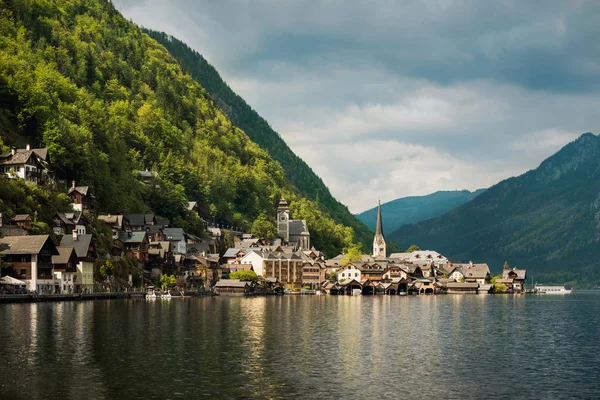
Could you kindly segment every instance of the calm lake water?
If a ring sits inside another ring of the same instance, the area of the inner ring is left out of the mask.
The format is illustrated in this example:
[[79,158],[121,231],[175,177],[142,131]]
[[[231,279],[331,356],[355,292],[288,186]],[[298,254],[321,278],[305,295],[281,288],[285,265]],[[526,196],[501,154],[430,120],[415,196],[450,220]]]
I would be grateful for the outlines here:
[[401,398],[405,397],[449,399],[502,398],[600,398],[600,293],[589,292],[563,296],[495,296],[457,295],[396,297],[294,296],[259,298],[203,298],[148,301],[126,300],[0,305],[0,399],[4,399],[231,398]]

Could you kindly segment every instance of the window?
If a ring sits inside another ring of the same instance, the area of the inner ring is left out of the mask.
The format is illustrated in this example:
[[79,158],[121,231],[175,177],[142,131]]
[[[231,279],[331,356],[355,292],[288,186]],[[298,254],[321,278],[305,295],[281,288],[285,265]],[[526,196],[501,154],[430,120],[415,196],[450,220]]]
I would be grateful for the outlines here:
[[358,277],[359,274],[357,273],[355,273],[355,277]]
[[26,276],[26,271],[25,269],[21,269],[20,271],[20,275],[22,276]]

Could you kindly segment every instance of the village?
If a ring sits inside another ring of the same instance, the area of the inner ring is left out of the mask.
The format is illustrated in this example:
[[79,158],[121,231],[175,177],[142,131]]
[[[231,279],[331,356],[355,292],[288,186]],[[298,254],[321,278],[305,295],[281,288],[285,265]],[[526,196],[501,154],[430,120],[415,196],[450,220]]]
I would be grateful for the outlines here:
[[[311,245],[310,230],[306,221],[293,219],[288,202],[281,198],[276,211],[277,237],[259,238],[231,227],[217,226],[206,221],[204,235],[189,234],[184,229],[170,226],[170,221],[151,213],[108,214],[96,209],[92,188],[72,181],[65,193],[72,201],[72,211],[56,213],[51,234],[32,234],[35,216],[24,214],[0,216],[0,295],[69,295],[114,292],[145,293],[160,286],[160,292],[175,296],[204,294],[235,295],[304,294],[356,295],[407,295],[525,293],[526,270],[505,267],[501,275],[493,277],[487,264],[449,260],[437,251],[413,249],[409,252],[387,254],[380,204],[371,254],[340,254],[330,259]],[[21,179],[32,185],[38,184],[49,172],[48,150],[25,147],[0,155],[0,172],[12,179]],[[141,181],[151,185],[157,173],[146,170],[137,172]],[[198,203],[190,199],[187,204],[187,211],[198,216]],[[107,235],[95,234],[99,225]]]

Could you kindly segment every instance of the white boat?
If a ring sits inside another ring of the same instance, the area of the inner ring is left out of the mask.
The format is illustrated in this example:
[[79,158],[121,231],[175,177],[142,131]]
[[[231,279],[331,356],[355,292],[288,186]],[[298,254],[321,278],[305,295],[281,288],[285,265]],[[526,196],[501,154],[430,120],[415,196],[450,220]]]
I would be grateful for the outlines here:
[[155,293],[153,292],[146,294],[145,298],[148,299],[156,299],[157,297]]
[[572,289],[567,289],[563,286],[559,285],[540,285],[536,284],[534,288],[534,293],[541,294],[570,294],[572,293]]
[[171,299],[171,295],[170,292],[165,292],[167,293],[163,293],[161,296],[162,299]]

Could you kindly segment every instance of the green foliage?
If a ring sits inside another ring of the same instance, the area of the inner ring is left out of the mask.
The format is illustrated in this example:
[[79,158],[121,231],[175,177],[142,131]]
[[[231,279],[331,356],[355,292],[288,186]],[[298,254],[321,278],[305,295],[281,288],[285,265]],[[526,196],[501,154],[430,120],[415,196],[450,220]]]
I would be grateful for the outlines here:
[[175,286],[177,283],[176,276],[172,275],[163,274],[160,279],[161,285],[163,288],[167,288]]
[[258,278],[257,274],[253,271],[241,270],[242,271],[237,271],[230,274],[229,275],[229,279],[237,279],[241,281],[249,281],[254,283],[258,282]]
[[[263,215],[274,215],[278,198],[282,195],[293,200],[298,213],[293,217],[308,219],[314,245],[328,254],[334,254],[354,241],[354,231],[342,224],[356,226],[361,241],[372,239],[365,228],[346,209],[332,198],[327,189],[305,164],[293,154],[275,133],[284,158],[294,159],[300,175],[288,176],[303,195],[285,178],[291,164],[280,158],[286,169],[268,155],[279,158],[278,148],[262,144],[251,129],[250,135],[269,152],[262,150],[219,109],[207,91],[183,71],[168,51],[119,14],[110,2],[81,0],[0,0],[0,124],[1,146],[23,142],[48,147],[52,167],[58,178],[90,186],[100,211],[116,213],[153,211],[170,219],[173,224],[200,233],[203,224],[186,213],[185,200],[198,201],[201,215],[227,225],[244,226]],[[141,182],[136,171],[147,169],[158,172],[159,177],[152,185]],[[60,208],[58,203],[40,210],[40,221],[50,224],[45,212]],[[20,188],[13,196],[29,205],[27,194]],[[316,187],[302,184],[305,175]],[[35,209],[33,205],[11,207],[25,209]],[[321,199],[319,203],[301,196]]]
[[333,283],[337,281],[337,273],[332,271],[333,272],[326,273],[326,280],[327,280]]
[[406,252],[410,253],[414,251],[419,251],[421,250],[419,246],[412,244],[414,245],[412,245],[408,248]]
[[268,216],[264,214],[260,214],[254,221],[251,228],[251,233],[255,236],[259,238],[273,238],[277,237],[277,229],[274,218]]
[[503,283],[497,282],[498,280],[502,278],[502,275],[498,275],[493,277],[492,277],[490,282],[491,282],[494,288],[494,292],[497,293],[505,293],[508,291],[508,287]]
[[100,276],[105,280],[109,277],[113,275],[115,271],[115,268],[111,261],[107,260],[100,266],[99,270]]
[[362,256],[361,247],[360,245],[353,245],[345,249],[344,256],[341,260],[341,265],[343,266],[349,263],[353,262],[357,262],[362,260]]
[[[208,63],[201,55],[179,40],[162,32],[143,29],[146,33],[163,45],[181,64],[185,71],[189,72],[210,94],[217,104],[228,116],[238,126],[256,143],[284,168],[285,175],[306,199],[312,201],[311,206],[316,210],[320,210],[337,224],[352,228],[356,237],[356,241],[368,247],[373,237],[368,228],[349,212],[348,208],[336,200],[323,182],[302,159],[295,155],[283,140],[280,135],[271,128],[268,123],[225,83],[213,66]],[[321,245],[321,238],[316,239],[310,238],[315,243]],[[324,246],[341,248],[338,241],[336,245]],[[397,247],[391,243],[391,250],[396,251]],[[311,226],[311,235],[315,227]]]

